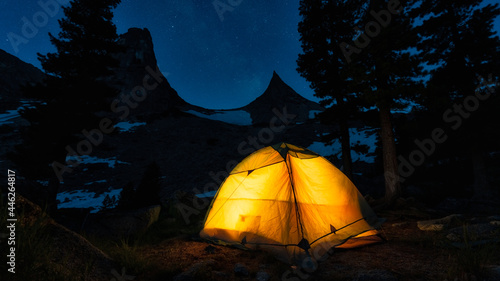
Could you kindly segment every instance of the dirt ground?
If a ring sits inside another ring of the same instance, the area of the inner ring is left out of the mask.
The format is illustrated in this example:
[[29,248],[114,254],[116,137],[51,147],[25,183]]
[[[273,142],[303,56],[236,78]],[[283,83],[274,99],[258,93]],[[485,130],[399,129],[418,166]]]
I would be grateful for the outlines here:
[[[446,237],[447,231],[435,232],[421,231],[417,226],[418,219],[400,215],[386,214],[386,220],[381,229],[381,233],[387,241],[354,249],[336,249],[326,260],[319,263],[317,269],[308,271],[298,269],[277,260],[265,252],[236,249],[232,247],[210,244],[193,236],[178,237],[167,240],[155,245],[147,245],[140,248],[140,252],[155,268],[137,276],[135,280],[332,280],[462,280],[498,280],[488,272],[488,267],[500,264],[500,258],[498,242],[480,248],[460,249],[453,247]],[[467,268],[468,263],[480,262],[479,268]],[[247,270],[235,269],[241,265]]]
[[[107,240],[100,236],[79,235],[43,215],[40,208],[19,196],[16,202],[24,212],[18,229],[19,241],[33,241],[18,248],[20,259],[20,274],[16,280],[114,280],[157,281],[174,280],[178,281],[203,280],[294,280],[335,280],[358,281],[368,280],[411,281],[423,280],[472,281],[500,281],[500,216],[491,214],[479,216],[463,215],[440,231],[423,231],[419,229],[417,221],[442,218],[447,214],[426,211],[422,208],[408,208],[377,213],[386,220],[379,232],[386,240],[382,242],[354,249],[335,249],[312,270],[301,269],[279,261],[265,251],[249,250],[213,244],[201,239],[198,234],[202,224],[204,214],[200,214],[192,223],[187,225],[171,217],[168,212],[141,237]],[[475,236],[473,229],[481,225],[487,230]],[[460,239],[450,239],[453,230],[458,230]]]

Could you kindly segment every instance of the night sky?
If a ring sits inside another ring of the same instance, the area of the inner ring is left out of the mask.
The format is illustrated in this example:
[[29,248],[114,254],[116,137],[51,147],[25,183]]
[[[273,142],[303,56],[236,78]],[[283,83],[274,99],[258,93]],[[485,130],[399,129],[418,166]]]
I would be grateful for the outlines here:
[[[120,34],[125,32],[131,27],[148,28],[151,33],[159,66],[169,82],[182,98],[193,104],[213,109],[241,107],[247,104],[264,92],[275,69],[282,79],[300,94],[309,99],[317,101],[307,82],[296,71],[296,58],[301,51],[297,26],[300,19],[298,12],[298,1],[278,0],[215,0],[221,3],[233,3],[232,11],[226,11],[221,14],[216,11],[213,0],[123,0],[115,11],[114,21]],[[36,57],[37,52],[44,54],[55,50],[49,42],[48,31],[56,35],[59,31],[57,20],[63,16],[62,8],[55,12],[47,13],[37,2],[47,3],[55,0],[3,0],[0,4],[0,33],[2,37],[0,48],[40,68],[40,64]],[[31,21],[38,20],[38,26],[28,34],[31,38],[23,36],[23,18]],[[9,33],[25,37],[25,41],[14,48],[9,40]],[[500,17],[495,22],[496,30],[500,30]],[[62,3],[68,0],[56,0]],[[499,0],[487,0],[491,3]]]

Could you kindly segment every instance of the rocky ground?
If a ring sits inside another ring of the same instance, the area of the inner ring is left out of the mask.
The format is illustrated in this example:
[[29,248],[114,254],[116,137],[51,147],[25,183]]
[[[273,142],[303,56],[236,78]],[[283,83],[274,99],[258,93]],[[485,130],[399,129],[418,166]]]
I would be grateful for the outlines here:
[[[146,226],[147,230],[132,236],[106,236],[102,233],[93,233],[85,229],[72,231],[61,224],[72,226],[59,217],[54,220],[45,216],[39,208],[18,196],[18,206],[20,211],[19,241],[31,241],[18,249],[18,280],[114,280],[232,280],[416,280],[493,280],[500,280],[500,216],[491,214],[456,213],[451,215],[427,208],[412,199],[400,200],[398,206],[391,210],[378,211],[378,215],[386,219],[379,232],[385,238],[384,242],[355,249],[335,249],[312,270],[305,270],[280,262],[266,252],[229,247],[210,243],[199,238],[198,233],[202,226],[204,211],[190,217],[190,222],[186,223],[173,206],[162,206],[161,213],[156,207],[153,215],[140,217],[130,214],[134,221],[154,218],[155,222]],[[7,238],[3,233],[0,238],[2,242]],[[123,218],[120,228],[128,222]]]
[[[140,251],[157,269],[148,271],[137,277],[146,280],[152,280],[155,276],[171,274],[174,280],[229,280],[500,280],[500,227],[495,216],[476,218],[459,215],[452,216],[440,221],[426,221],[434,214],[410,209],[380,213],[387,219],[380,232],[387,240],[382,243],[355,249],[335,249],[326,260],[319,263],[317,269],[312,271],[301,270],[279,262],[264,252],[240,250],[224,246],[214,245],[188,237],[178,237],[163,241],[158,244],[141,247]],[[436,225],[436,229],[425,229],[419,226],[423,224]],[[458,236],[452,237],[453,232]]]

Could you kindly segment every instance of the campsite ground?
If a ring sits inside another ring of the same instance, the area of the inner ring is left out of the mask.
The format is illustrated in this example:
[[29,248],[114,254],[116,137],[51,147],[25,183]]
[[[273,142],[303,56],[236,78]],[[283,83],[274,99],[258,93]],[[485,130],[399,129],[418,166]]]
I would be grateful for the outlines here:
[[467,215],[461,219],[453,221],[443,231],[421,231],[416,222],[444,215],[422,211],[415,208],[407,208],[398,210],[380,212],[379,215],[387,219],[380,232],[386,238],[385,242],[355,249],[337,249],[324,261],[320,262],[316,270],[310,271],[298,270],[278,261],[265,252],[244,250],[208,243],[199,239],[197,235],[201,221],[184,227],[174,220],[160,221],[150,229],[149,233],[140,238],[126,254],[127,259],[122,259],[122,264],[137,276],[135,280],[468,280],[500,280],[499,276],[492,275],[492,271],[500,265],[500,232],[498,227],[486,235],[494,240],[479,241],[473,234],[466,235],[457,242],[451,242],[448,237],[450,228],[459,228],[477,219]]
[[[419,228],[418,222],[444,217],[451,214],[430,210],[415,202],[407,200],[398,208],[387,211],[378,211],[378,215],[386,219],[380,231],[387,241],[355,249],[337,249],[325,260],[320,262],[316,270],[306,271],[297,269],[278,261],[272,256],[262,251],[253,251],[212,244],[202,240],[198,236],[204,217],[204,212],[192,216],[189,224],[175,214],[174,208],[163,208],[159,220],[140,236],[117,239],[105,239],[101,236],[82,233],[86,240],[43,215],[41,209],[23,199],[16,204],[25,211],[18,217],[19,225],[16,229],[19,241],[30,241],[19,245],[17,252],[19,258],[19,267],[14,280],[116,280],[157,281],[174,280],[178,281],[199,280],[350,280],[436,280],[461,281],[500,280],[500,218],[497,213],[481,214],[463,213],[444,223],[443,229],[439,230],[440,222],[436,223],[437,231],[424,231]],[[1,278],[6,271],[3,264]]]

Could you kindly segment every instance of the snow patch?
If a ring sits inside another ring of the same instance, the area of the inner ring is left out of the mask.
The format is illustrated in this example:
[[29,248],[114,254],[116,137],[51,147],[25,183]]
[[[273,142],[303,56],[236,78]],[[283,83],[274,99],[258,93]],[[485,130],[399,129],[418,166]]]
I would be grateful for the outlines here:
[[97,183],[105,183],[108,181],[104,179],[105,180],[100,180],[87,183],[83,184],[86,185],[91,185]]
[[403,101],[402,104],[403,102],[406,106],[404,108],[398,109],[391,109],[391,113],[395,113],[406,114],[410,113],[413,109],[418,108],[419,106],[418,104],[412,101]]
[[364,129],[350,128],[350,137],[351,145],[366,145],[368,148],[368,153],[364,154],[356,152],[352,153],[353,162],[362,161],[368,163],[375,163],[375,155],[374,157],[376,146],[377,138],[377,134],[376,129]]
[[[361,161],[368,163],[374,163],[375,159],[374,153],[376,148],[377,134],[375,129],[368,128],[370,129],[364,128],[360,129],[358,128],[349,128],[350,135],[350,139],[351,147],[355,145],[364,145],[368,146],[368,154],[361,153],[351,150],[352,162]],[[340,158],[341,156],[341,144],[339,139],[335,139],[332,143],[328,145],[324,143],[320,142],[315,142],[307,148],[323,156],[327,156],[334,155]]]
[[37,182],[43,186],[48,187],[49,183],[49,181],[37,180],[35,181]]
[[59,209],[64,208],[91,208],[91,213],[97,213],[102,205],[106,195],[110,195],[108,196],[118,198],[122,189],[114,189],[103,193],[98,196],[93,192],[82,190],[68,191],[62,192],[57,194],[58,206]]
[[144,122],[138,122],[134,123],[126,122],[120,122],[116,124],[115,123],[114,127],[120,129],[120,132],[132,132],[134,127],[137,127],[142,126],[147,124]]
[[217,192],[218,191],[211,191],[203,193],[194,195],[199,198],[211,198],[215,197],[215,196]]
[[[83,155],[81,156],[69,156],[66,158],[66,162],[77,162],[80,164],[89,164],[104,163],[108,164],[109,169],[110,168],[115,168],[116,164],[129,164],[131,163],[124,162],[117,160],[116,161],[116,157],[106,158],[99,158],[87,155]],[[67,166],[71,166],[73,165],[69,165]]]
[[341,149],[340,142],[336,139],[333,143],[328,145],[322,142],[314,142],[308,147],[307,148],[312,151],[320,155],[324,156],[328,156],[332,155],[339,154]]
[[249,113],[243,110],[218,111],[213,114],[204,114],[194,110],[189,110],[185,112],[199,117],[213,120],[220,121],[231,124],[247,126],[252,124],[252,119]]
[[34,108],[36,104],[40,104],[44,105],[47,103],[43,102],[39,102],[26,100],[20,100],[21,106],[14,110],[8,110],[5,112],[0,114],[0,125],[9,124],[14,122],[11,120],[20,117],[20,115],[19,111],[26,108]]
[[0,114],[0,125],[14,123],[11,120],[20,116],[20,115],[17,108],[16,110],[8,110],[4,113]]
[[309,119],[313,119],[317,116],[315,115],[318,114],[322,112],[323,111],[317,110],[310,110],[309,113]]

